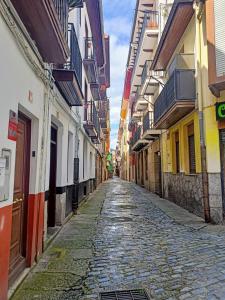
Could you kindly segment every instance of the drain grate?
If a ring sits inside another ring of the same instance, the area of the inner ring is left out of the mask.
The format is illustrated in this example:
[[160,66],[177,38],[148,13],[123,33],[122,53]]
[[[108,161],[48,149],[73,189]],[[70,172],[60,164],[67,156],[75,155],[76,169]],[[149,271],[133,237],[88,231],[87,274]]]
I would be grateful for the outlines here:
[[139,289],[137,290],[119,291],[105,292],[100,294],[100,299],[103,300],[150,300],[150,299],[145,291],[146,290]]

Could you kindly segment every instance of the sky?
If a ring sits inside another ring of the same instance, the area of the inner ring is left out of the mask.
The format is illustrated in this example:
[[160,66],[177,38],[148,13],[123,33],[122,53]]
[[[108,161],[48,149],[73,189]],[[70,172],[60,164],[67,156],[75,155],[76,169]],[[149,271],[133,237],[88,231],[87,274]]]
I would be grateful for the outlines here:
[[120,110],[123,91],[125,75],[126,66],[128,54],[130,38],[132,28],[133,18],[136,0],[103,0],[104,20],[104,31],[110,35],[111,68],[111,87],[108,92],[108,95],[110,99],[111,137],[111,148],[115,150],[117,139],[119,122],[120,120]]

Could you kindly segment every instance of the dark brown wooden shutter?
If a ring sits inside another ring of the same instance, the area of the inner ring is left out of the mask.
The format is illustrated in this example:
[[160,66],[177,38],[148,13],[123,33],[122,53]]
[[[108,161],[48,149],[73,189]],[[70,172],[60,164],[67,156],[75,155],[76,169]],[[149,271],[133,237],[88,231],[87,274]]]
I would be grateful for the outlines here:
[[180,151],[179,146],[180,148],[179,141],[179,132],[176,132],[175,135],[175,148],[176,154],[175,152],[176,160],[176,172],[179,173],[180,171]]
[[195,150],[195,146],[194,129],[194,124],[190,124],[192,125],[188,126],[188,141],[189,159],[189,171],[191,174],[195,174],[196,172],[196,165]]
[[147,181],[148,179],[148,150],[145,150],[145,177]]

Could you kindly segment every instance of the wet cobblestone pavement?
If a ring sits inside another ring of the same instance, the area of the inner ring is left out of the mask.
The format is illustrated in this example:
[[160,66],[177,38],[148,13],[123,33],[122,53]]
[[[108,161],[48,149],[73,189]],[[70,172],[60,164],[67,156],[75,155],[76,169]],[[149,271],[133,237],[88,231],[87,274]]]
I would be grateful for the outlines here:
[[142,288],[146,289],[151,299],[225,299],[225,234],[207,233],[179,225],[153,204],[151,200],[155,195],[145,192],[134,184],[115,179],[105,183],[97,190],[86,204],[79,210],[79,214],[73,218],[62,230],[51,247],[47,251],[37,266],[28,277],[12,299],[16,300],[39,299],[70,299],[91,300],[99,299],[99,292],[106,291]]

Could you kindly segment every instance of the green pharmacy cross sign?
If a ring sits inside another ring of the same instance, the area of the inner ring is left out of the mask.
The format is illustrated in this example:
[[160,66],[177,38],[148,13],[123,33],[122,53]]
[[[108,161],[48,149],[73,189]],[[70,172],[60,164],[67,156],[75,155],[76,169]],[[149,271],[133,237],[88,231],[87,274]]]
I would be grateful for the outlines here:
[[216,103],[216,119],[219,120],[225,120],[225,102],[220,102],[222,103]]

